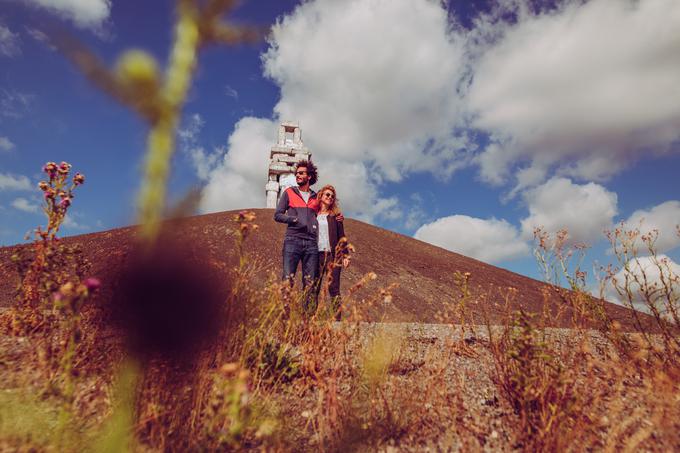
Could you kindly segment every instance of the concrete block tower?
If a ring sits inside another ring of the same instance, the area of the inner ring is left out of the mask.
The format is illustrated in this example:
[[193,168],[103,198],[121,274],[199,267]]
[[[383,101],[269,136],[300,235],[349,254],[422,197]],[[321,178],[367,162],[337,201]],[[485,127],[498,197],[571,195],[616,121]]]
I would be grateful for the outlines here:
[[298,122],[284,121],[279,125],[278,138],[277,143],[271,147],[268,180],[265,187],[266,195],[266,204],[267,208],[275,208],[279,197],[286,188],[295,184],[294,165],[300,160],[307,160],[311,159],[311,153],[302,140],[301,131]]

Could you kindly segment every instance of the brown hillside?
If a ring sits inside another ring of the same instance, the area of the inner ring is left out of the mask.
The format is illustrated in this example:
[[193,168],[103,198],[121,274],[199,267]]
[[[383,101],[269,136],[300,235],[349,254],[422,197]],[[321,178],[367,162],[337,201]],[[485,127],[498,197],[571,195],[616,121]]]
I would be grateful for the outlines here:
[[[492,320],[498,320],[501,313],[500,307],[509,288],[516,288],[517,296],[511,307],[535,311],[542,310],[545,289],[551,289],[543,283],[523,276],[357,220],[347,219],[345,230],[356,251],[350,267],[343,272],[342,287],[343,294],[369,272],[375,272],[377,279],[358,291],[356,299],[367,300],[377,295],[380,289],[394,284],[391,302],[374,305],[367,313],[369,319],[396,322],[438,322],[453,319],[444,312],[449,303],[459,300],[460,292],[456,285],[454,274],[469,272],[473,300],[470,304],[470,310],[475,322],[481,322],[485,311]],[[131,251],[135,235],[134,226],[66,238],[66,242],[80,244],[86,256],[92,265],[91,274],[101,279],[103,286],[98,298],[101,303],[110,300],[113,283]],[[233,267],[236,262],[233,211],[204,215],[173,221],[171,228],[205,248],[211,259]],[[285,226],[273,221],[273,209],[256,209],[258,230],[247,242],[248,253],[262,266],[259,276],[264,284],[268,277],[281,274],[281,249]],[[0,307],[11,304],[17,277],[11,262],[11,257],[19,246],[0,248]],[[627,309],[608,303],[608,309],[613,317],[629,326],[629,313]],[[569,326],[569,315],[555,318],[555,326]],[[561,301],[553,295],[551,308],[555,313]]]

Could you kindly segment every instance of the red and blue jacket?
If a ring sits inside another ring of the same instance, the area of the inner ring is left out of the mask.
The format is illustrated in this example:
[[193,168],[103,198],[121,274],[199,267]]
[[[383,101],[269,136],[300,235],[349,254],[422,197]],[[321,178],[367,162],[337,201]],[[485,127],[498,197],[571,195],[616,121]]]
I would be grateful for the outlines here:
[[286,237],[291,237],[303,239],[318,240],[318,223],[316,217],[316,213],[318,209],[317,193],[310,189],[310,195],[307,203],[305,202],[297,187],[289,187],[284,191],[279,200],[274,216],[274,220],[278,222],[287,224]]

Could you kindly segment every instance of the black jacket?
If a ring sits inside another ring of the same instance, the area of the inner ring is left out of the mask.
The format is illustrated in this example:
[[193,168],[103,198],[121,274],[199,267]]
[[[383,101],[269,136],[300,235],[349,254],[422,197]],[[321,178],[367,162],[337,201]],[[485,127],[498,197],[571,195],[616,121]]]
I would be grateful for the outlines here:
[[[341,238],[345,237],[343,222],[338,221],[334,214],[329,214],[327,218],[329,234],[329,240],[331,251],[331,255],[335,257],[335,252],[339,242]],[[347,241],[344,241],[339,250],[342,254],[348,254]]]
[[318,225],[316,217],[316,213],[312,206],[314,205],[313,200],[316,200],[317,193],[310,189],[310,196],[307,202],[304,201],[297,187],[289,187],[284,191],[279,200],[274,216],[274,220],[278,222],[287,224],[286,237],[290,237],[314,240],[318,240]]

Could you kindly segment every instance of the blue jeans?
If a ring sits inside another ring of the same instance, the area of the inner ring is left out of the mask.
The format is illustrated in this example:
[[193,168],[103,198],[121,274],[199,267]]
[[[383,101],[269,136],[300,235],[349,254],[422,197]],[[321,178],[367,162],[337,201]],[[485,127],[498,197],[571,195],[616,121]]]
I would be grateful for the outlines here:
[[318,276],[318,244],[316,239],[304,239],[292,237],[285,237],[283,247],[283,272],[282,279],[289,279],[292,286],[297,268],[299,263],[302,262],[302,285],[303,289],[307,289],[303,301],[303,310],[308,314],[312,314],[316,311],[317,303],[313,284],[315,283]]

